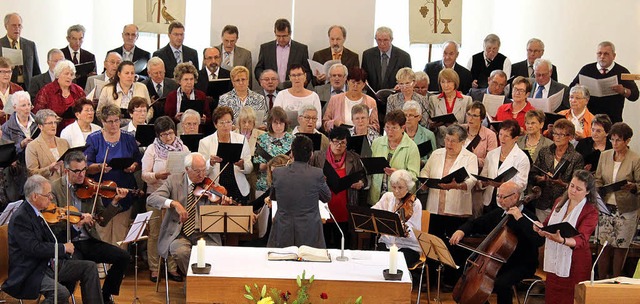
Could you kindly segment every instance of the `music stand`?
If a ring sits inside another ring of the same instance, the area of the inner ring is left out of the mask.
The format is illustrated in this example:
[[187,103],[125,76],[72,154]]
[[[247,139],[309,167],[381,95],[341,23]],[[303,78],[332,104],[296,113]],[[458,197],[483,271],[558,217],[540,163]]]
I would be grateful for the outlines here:
[[21,204],[24,200],[19,200],[8,204],[5,209],[0,215],[0,226],[4,225],[9,223],[11,216]]
[[[405,235],[405,230],[401,220],[399,214],[388,211],[363,207],[354,206],[352,207],[348,207],[350,214],[350,218],[353,224],[355,230],[360,230],[366,232],[374,233],[377,235],[383,234],[392,236],[401,237]],[[377,241],[375,245],[377,248]]]
[[200,231],[206,233],[222,233],[226,242],[229,233],[243,233],[250,234],[253,230],[253,224],[251,220],[251,217],[253,213],[253,206],[240,206],[218,205],[203,205],[199,207],[200,209]]
[[[444,241],[438,237],[418,230],[414,230],[421,248],[427,258],[437,261],[439,263],[437,271],[438,275],[437,284],[437,290],[436,299],[434,299],[437,303],[441,303],[440,294],[441,272],[445,264],[455,269],[460,268],[456,264]],[[422,284],[422,274],[420,280],[420,287]],[[420,295],[418,295],[418,302],[420,298]],[[424,272],[424,265],[423,270]]]
[[149,236],[143,236],[143,233],[146,228],[146,226],[150,219],[152,211],[148,211],[150,212],[142,213],[137,215],[128,232],[124,240],[116,243],[119,245],[124,244],[133,243],[135,248],[134,286],[134,298],[132,304],[137,303],[142,303],[139,298],[137,294],[138,278],[138,241],[147,239]]

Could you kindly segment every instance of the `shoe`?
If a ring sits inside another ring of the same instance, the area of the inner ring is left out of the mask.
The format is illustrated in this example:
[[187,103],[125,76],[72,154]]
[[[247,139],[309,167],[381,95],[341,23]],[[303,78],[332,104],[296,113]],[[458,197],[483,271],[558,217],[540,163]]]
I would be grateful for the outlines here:
[[183,277],[179,274],[174,274],[168,273],[168,276],[170,280],[177,282],[183,282]]
[[157,271],[155,276],[154,277],[153,272],[150,272],[150,277],[149,277],[151,282],[156,283],[158,280],[158,276]]

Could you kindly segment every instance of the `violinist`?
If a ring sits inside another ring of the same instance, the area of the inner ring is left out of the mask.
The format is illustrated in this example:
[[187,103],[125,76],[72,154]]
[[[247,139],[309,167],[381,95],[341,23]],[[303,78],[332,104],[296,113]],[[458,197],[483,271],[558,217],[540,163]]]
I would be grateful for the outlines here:
[[195,220],[200,216],[198,206],[213,203],[229,204],[231,200],[227,197],[220,197],[214,194],[209,197],[196,195],[193,189],[210,186],[201,184],[205,181],[209,167],[208,161],[202,154],[194,152],[187,155],[184,160],[185,172],[181,174],[175,174],[169,175],[163,184],[147,198],[147,205],[157,209],[168,209],[161,225],[158,243],[158,252],[162,257],[167,258],[169,254],[173,257],[182,273],[187,273],[192,246],[196,244],[198,239],[203,238],[208,245],[221,245],[221,239],[219,234],[208,234],[200,232],[199,221]]
[[538,265],[538,249],[545,240],[533,231],[532,224],[529,220],[523,217],[523,213],[532,219],[536,220],[535,214],[522,206],[518,206],[521,189],[514,181],[507,181],[498,188],[496,198],[499,208],[493,210],[463,224],[449,239],[450,245],[456,245],[467,235],[476,233],[487,234],[491,232],[505,216],[512,216],[506,224],[516,236],[518,241],[515,249],[508,260],[499,270],[495,279],[493,292],[497,294],[497,304],[512,303],[513,294],[512,287],[526,277],[532,277]]
[[419,199],[418,199],[408,191],[414,188],[415,184],[411,175],[408,171],[400,169],[391,174],[390,179],[390,192],[386,192],[375,205],[370,208],[375,209],[397,212],[401,214],[401,218],[407,226],[408,233],[408,237],[396,237],[384,235],[380,237],[379,242],[385,244],[387,249],[394,244],[399,247],[399,251],[403,253],[407,264],[410,267],[416,264],[419,260],[421,249],[416,236],[414,230],[421,230],[422,210],[422,205]]
[[[128,252],[120,248],[102,241],[96,229],[96,225],[105,226],[121,208],[118,202],[126,196],[128,191],[120,188],[116,189],[117,194],[105,208],[99,196],[95,206],[95,216],[91,214],[95,199],[79,199],[75,192],[77,185],[81,185],[85,181],[87,164],[85,155],[79,151],[73,151],[64,157],[64,167],[63,176],[52,183],[53,202],[60,208],[66,208],[68,199],[69,206],[76,207],[81,213],[80,221],[71,225],[70,232],[75,250],[72,256],[80,260],[88,260],[97,263],[109,263],[111,267],[106,276],[102,290],[104,303],[112,303],[111,295],[118,295],[122,280],[129,263],[129,256]],[[59,241],[66,239],[66,224],[62,222],[52,228],[59,237]]]

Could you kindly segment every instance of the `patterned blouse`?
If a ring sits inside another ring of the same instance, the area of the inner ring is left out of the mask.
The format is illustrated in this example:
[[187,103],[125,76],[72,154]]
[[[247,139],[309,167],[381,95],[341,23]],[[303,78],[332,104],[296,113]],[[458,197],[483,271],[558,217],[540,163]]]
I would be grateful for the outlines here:
[[[257,140],[256,150],[253,159],[253,163],[257,165],[264,163],[265,164],[269,161],[263,156],[265,152],[271,157],[272,157],[289,152],[293,139],[296,137],[290,133],[284,133],[283,138],[278,138],[272,137],[270,133],[264,133],[259,136]],[[266,191],[268,188],[266,179],[267,175],[266,172],[258,171],[259,173],[256,185],[256,190],[261,191]]]
[[[234,122],[236,122],[242,107],[247,106],[253,108],[256,112],[261,111],[264,113],[264,117],[266,118],[266,114],[268,110],[266,102],[264,96],[253,91],[249,90],[247,91],[249,92],[244,105],[242,103],[241,99],[239,98],[235,89],[234,89],[229,92],[220,96],[219,102],[219,106],[226,106],[230,107],[233,111],[233,118]],[[263,122],[256,122],[257,125],[259,125]]]

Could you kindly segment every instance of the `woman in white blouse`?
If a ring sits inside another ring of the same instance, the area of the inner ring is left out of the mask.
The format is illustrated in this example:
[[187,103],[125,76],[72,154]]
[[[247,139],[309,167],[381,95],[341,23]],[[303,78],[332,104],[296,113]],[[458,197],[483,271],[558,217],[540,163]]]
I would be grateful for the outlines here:
[[[277,95],[273,105],[282,107],[286,112],[298,112],[303,105],[308,104],[313,105],[316,109],[319,117],[322,113],[321,105],[319,97],[316,93],[305,88],[306,80],[306,72],[301,64],[292,64],[289,69],[289,76],[292,86],[288,89],[280,91]],[[321,128],[322,120],[316,120],[316,129]]]
[[95,110],[93,107],[93,103],[89,100],[84,98],[77,101],[76,102],[73,108],[74,113],[76,117],[76,121],[64,128],[61,132],[60,137],[68,142],[71,148],[85,145],[87,136],[93,132],[101,130],[101,127],[92,123],[95,115]]
[[[250,187],[246,177],[252,171],[253,167],[251,160],[251,154],[248,142],[244,136],[231,131],[233,123],[233,110],[225,106],[219,106],[214,111],[212,115],[212,119],[217,130],[214,134],[208,136],[202,139],[199,144],[198,152],[209,158],[210,164],[209,177],[213,179],[219,175],[218,183],[222,186],[226,188],[228,195],[236,201],[242,204],[247,204],[249,197]],[[242,150],[240,159],[234,163],[229,163],[217,155],[220,143],[225,143],[242,144]],[[220,173],[222,168],[228,163],[228,165],[225,170]]]
[[479,181],[478,185],[480,189],[484,189],[482,199],[478,205],[474,201],[474,216],[477,211],[481,213],[484,206],[484,214],[495,208],[498,208],[496,200],[497,188],[503,183],[507,181],[512,181],[521,189],[525,189],[530,169],[530,163],[526,155],[516,144],[521,131],[519,124],[514,120],[506,120],[501,123],[499,133],[499,140],[500,146],[488,152],[485,160],[485,164],[480,175],[489,178],[494,178],[503,173],[511,168],[515,168],[518,172],[510,179],[501,182],[485,181]]

